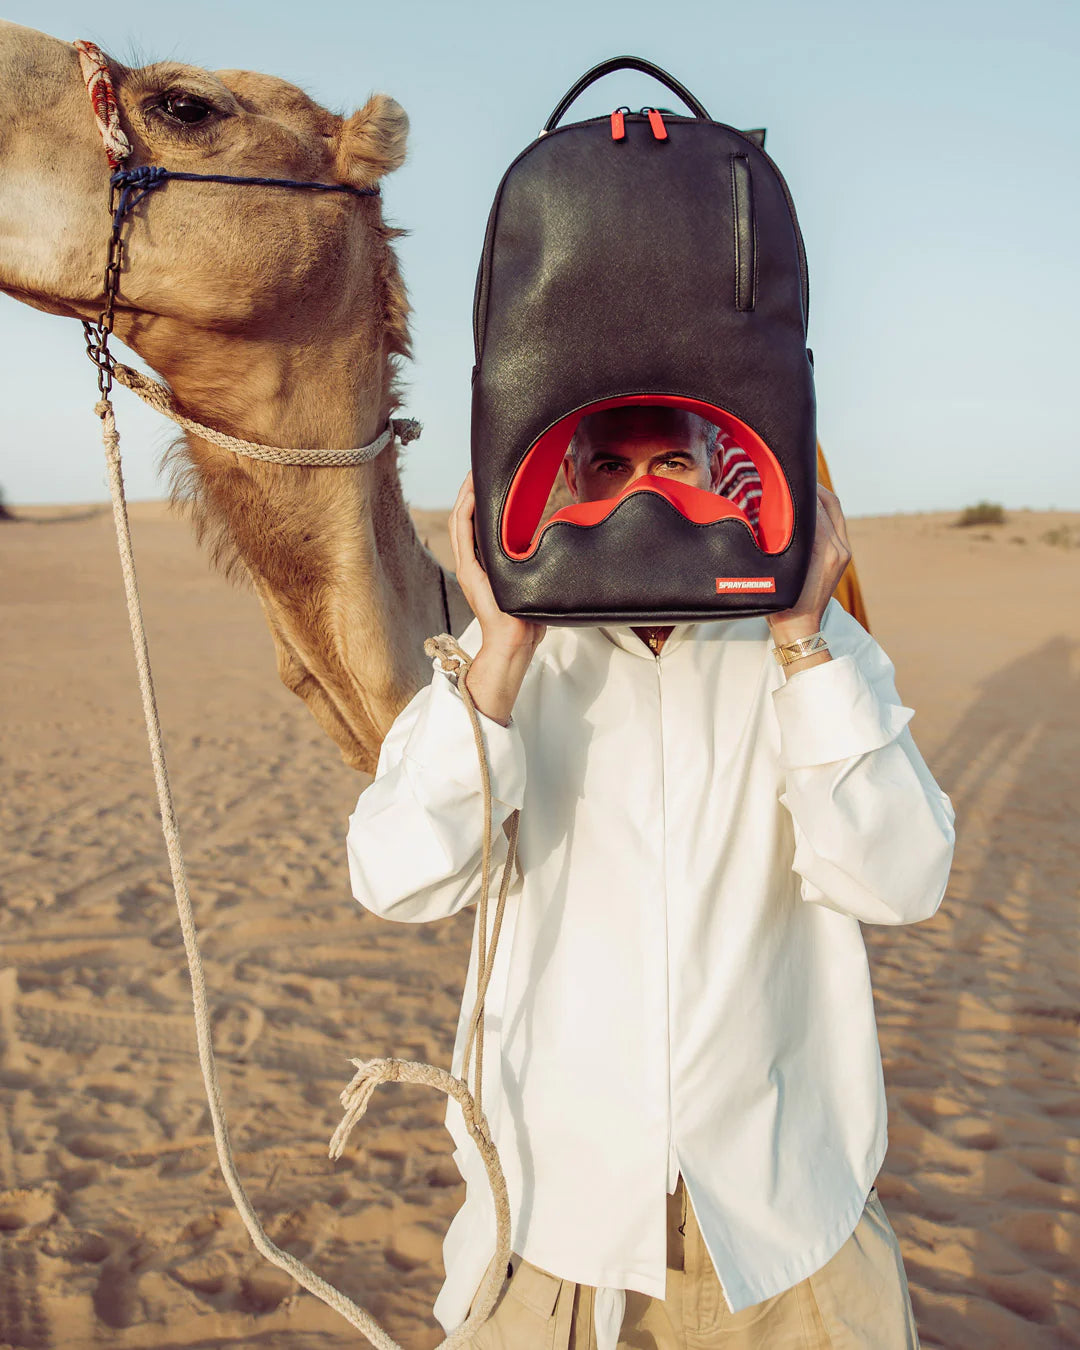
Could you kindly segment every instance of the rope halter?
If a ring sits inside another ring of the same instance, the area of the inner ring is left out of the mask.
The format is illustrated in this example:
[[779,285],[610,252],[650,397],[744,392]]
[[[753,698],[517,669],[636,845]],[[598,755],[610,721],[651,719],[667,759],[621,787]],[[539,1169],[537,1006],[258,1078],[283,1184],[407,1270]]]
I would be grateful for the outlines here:
[[131,154],[131,145],[120,124],[118,106],[107,60],[97,45],[85,40],[78,40],[73,44],[78,54],[83,76],[110,166],[115,172]]

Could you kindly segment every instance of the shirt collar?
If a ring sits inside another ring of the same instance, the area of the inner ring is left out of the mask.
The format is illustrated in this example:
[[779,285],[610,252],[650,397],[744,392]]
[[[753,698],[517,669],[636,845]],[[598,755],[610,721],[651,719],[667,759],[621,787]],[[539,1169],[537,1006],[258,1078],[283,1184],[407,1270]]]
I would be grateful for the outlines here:
[[[601,626],[598,631],[611,643],[627,653],[651,661],[656,659],[650,649],[633,630],[633,626]],[[694,637],[700,625],[696,623],[676,624],[671,633],[665,641],[659,655],[661,661],[684,642]]]

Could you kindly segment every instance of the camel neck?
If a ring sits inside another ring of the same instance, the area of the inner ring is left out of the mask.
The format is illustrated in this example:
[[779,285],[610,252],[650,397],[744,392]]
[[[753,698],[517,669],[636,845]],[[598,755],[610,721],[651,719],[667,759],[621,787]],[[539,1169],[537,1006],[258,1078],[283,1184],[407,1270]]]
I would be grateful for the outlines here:
[[[173,487],[217,561],[251,579],[269,620],[283,681],[306,701],[319,723],[337,740],[347,764],[371,772],[382,740],[401,707],[431,675],[422,641],[446,627],[438,565],[418,537],[399,483],[396,448],[392,445],[367,464],[344,468],[313,468],[269,463],[240,457],[189,432]],[[390,359],[383,345],[372,356],[327,343],[321,352],[292,353],[251,342],[209,343],[210,349],[167,357],[142,335],[139,350],[168,380],[178,403],[193,419],[242,439],[286,447],[348,448],[374,440],[394,407]],[[450,604],[459,616],[457,588],[450,584]]]

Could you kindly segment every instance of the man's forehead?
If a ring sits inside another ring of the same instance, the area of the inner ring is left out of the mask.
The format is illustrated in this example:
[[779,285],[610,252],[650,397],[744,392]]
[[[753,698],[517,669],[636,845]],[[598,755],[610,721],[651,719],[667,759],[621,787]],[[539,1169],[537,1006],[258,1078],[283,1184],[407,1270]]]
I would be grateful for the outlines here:
[[579,435],[592,447],[612,448],[621,445],[632,445],[639,448],[643,442],[657,442],[661,447],[675,445],[691,447],[703,436],[704,428],[699,421],[681,410],[665,408],[629,407],[606,410],[584,417],[579,425]]

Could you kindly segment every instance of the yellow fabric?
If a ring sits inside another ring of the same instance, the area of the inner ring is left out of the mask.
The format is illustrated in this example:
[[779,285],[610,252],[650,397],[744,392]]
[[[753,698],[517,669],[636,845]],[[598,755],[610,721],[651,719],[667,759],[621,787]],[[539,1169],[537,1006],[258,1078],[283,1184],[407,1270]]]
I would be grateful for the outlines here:
[[[836,588],[835,595],[841,605],[869,632],[870,628],[853,558],[849,563]],[[820,442],[817,446],[817,469],[818,479],[829,491],[835,491]]]

